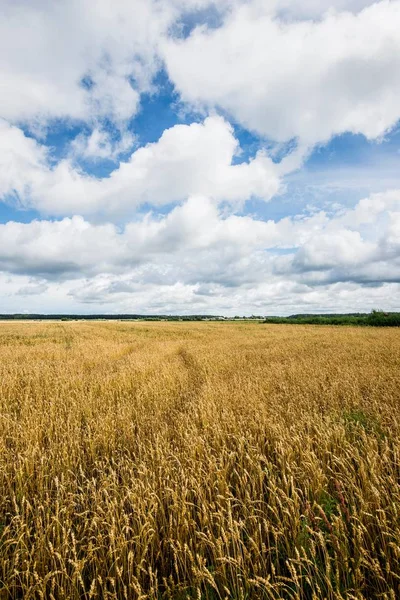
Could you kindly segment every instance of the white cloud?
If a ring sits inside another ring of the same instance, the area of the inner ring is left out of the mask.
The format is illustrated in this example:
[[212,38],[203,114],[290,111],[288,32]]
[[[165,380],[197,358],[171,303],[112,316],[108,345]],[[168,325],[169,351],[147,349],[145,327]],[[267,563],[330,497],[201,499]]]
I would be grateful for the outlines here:
[[[188,11],[195,11],[213,4],[212,0],[115,0],[111,3],[107,0],[60,0],[56,2],[45,0],[3,0],[0,24],[0,116],[13,124],[26,123],[32,128],[45,127],[54,119],[63,119],[94,122],[105,117],[119,128],[137,112],[141,92],[152,90],[152,79],[160,67],[158,44],[163,35],[167,35],[172,24]],[[217,2],[218,10],[223,10],[232,3],[227,0]]]
[[[214,203],[206,197],[193,197],[164,217],[149,214],[140,221],[129,223],[121,231],[112,224],[92,225],[80,217],[66,218],[61,221],[37,221],[29,224],[9,223],[0,226],[0,269],[20,276],[36,277],[40,283],[47,282],[52,286],[61,281],[66,295],[71,294],[76,302],[102,305],[115,302],[117,306],[127,306],[150,293],[152,306],[156,310],[157,288],[160,313],[165,293],[170,300],[177,292],[180,311],[189,297],[192,313],[195,306],[222,310],[228,306],[242,306],[245,298],[252,307],[275,302],[277,306],[292,302],[308,302],[315,298],[328,303],[328,290],[351,290],[361,299],[360,287],[368,285],[368,297],[372,288],[400,284],[400,191],[393,191],[375,197],[382,229],[365,228],[366,218],[363,212],[370,199],[363,200],[352,209],[330,218],[323,212],[310,216],[300,216],[273,221],[260,221],[247,216],[223,216]],[[396,297],[388,302],[392,308],[396,303]],[[333,295],[329,300],[332,307],[335,300]]]
[[363,312],[378,308],[385,310],[400,310],[399,300],[400,284],[390,283],[366,288],[360,285],[351,283],[336,283],[312,287],[287,280],[281,281],[273,281],[248,288],[229,290],[215,286],[211,289],[209,294],[204,294],[200,286],[185,284],[179,282],[168,285],[150,284],[139,284],[133,285],[122,276],[100,275],[90,280],[78,280],[72,287],[70,282],[50,282],[45,293],[26,296],[22,296],[19,291],[27,278],[20,276],[5,276],[0,273],[0,284],[2,291],[0,302],[0,313],[111,313],[168,314],[209,314],[240,315],[291,314],[301,312]]
[[37,282],[33,281],[28,284],[23,286],[17,290],[17,295],[24,296],[30,296],[41,295],[48,291],[49,285],[45,282]]
[[[62,118],[90,120],[94,117],[106,116],[116,122],[125,120],[133,115],[137,109],[140,92],[148,88],[156,68],[155,44],[168,25],[173,14],[169,5],[163,9],[157,1],[117,0],[111,4],[106,1],[74,0],[55,2],[43,0],[5,0],[2,4],[2,18],[0,22],[0,70],[2,74],[0,85],[0,116],[14,122],[37,120],[46,123],[49,119]],[[81,85],[84,78],[90,85]]]
[[33,139],[26,137],[22,131],[16,127],[12,127],[5,121],[0,118],[0,198],[5,197],[11,194],[16,194],[23,202],[25,197],[29,194],[29,190],[32,183],[41,173],[45,173],[47,166],[47,159],[48,151],[46,147],[39,144]]
[[338,266],[345,267],[356,266],[374,258],[374,253],[376,249],[373,243],[366,243],[362,238],[358,231],[346,230],[340,229],[336,231],[324,233],[312,237],[310,241],[306,242],[297,253],[294,262],[295,266],[302,271],[327,271]]
[[[13,124],[26,123],[35,131],[55,119],[83,120],[97,127],[97,121],[106,118],[120,129],[138,111],[141,93],[152,89],[152,80],[165,58],[172,77],[186,99],[208,105],[221,105],[246,125],[278,140],[298,135],[309,143],[325,139],[333,133],[344,130],[360,131],[372,137],[379,135],[399,117],[396,100],[399,89],[398,65],[399,45],[397,33],[399,22],[399,1],[384,0],[361,12],[357,11],[372,3],[367,0],[333,1],[307,0],[300,5],[289,1],[201,0],[117,0],[111,4],[105,0],[74,0],[51,3],[46,0],[3,0],[0,27],[0,116]],[[211,6],[226,17],[223,26],[210,31],[205,28],[195,30],[187,40],[173,41],[169,35],[172,26],[189,12],[195,12]],[[298,21],[312,17],[317,21]]]
[[117,160],[120,155],[126,153],[132,148],[135,139],[132,133],[128,131],[122,131],[120,136],[114,140],[110,133],[96,126],[89,135],[82,133],[77,136],[70,144],[70,154],[73,159],[78,160],[82,158],[89,160],[106,159],[113,160]]
[[[263,3],[264,11],[269,5],[272,13],[287,19],[299,20],[300,19],[320,19],[328,12],[341,11],[345,11],[354,13],[358,12],[367,6],[374,4],[378,0],[304,0],[300,3],[292,0],[275,0]],[[264,0],[259,0],[260,3]]]
[[137,207],[146,203],[156,206],[179,202],[194,194],[203,194],[212,197],[218,202],[242,203],[251,196],[256,196],[268,201],[280,189],[280,176],[294,164],[283,162],[276,166],[269,157],[261,151],[249,162],[233,165],[232,161],[240,148],[230,125],[219,116],[208,117],[203,123],[194,123],[190,125],[177,125],[165,131],[158,142],[147,145],[136,150],[127,162],[121,162],[108,178],[97,179],[79,171],[70,160],[63,160],[53,167],[47,162],[45,149],[14,127],[10,127],[4,122],[0,122],[2,144],[0,148],[0,190],[3,195],[16,192],[22,205],[32,206],[47,214],[55,215],[78,214],[97,214],[115,215],[133,212]]
[[329,12],[320,20],[286,22],[276,18],[270,4],[254,0],[239,6],[227,16],[223,25],[216,29],[196,28],[186,40],[166,40],[162,47],[168,70],[184,100],[197,105],[221,107],[246,127],[279,142],[298,137],[303,144],[313,145],[343,132],[361,133],[370,138],[378,138],[400,118],[398,98],[400,93],[400,4],[398,0],[383,0],[355,14],[348,12]]

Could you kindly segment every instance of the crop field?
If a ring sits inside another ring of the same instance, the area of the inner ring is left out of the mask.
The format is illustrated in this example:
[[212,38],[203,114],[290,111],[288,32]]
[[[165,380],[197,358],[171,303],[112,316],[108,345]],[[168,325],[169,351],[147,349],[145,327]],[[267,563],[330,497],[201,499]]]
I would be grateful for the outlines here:
[[0,599],[155,599],[241,600],[260,599],[400,599],[400,331],[388,329],[248,323],[13,322],[0,324]]

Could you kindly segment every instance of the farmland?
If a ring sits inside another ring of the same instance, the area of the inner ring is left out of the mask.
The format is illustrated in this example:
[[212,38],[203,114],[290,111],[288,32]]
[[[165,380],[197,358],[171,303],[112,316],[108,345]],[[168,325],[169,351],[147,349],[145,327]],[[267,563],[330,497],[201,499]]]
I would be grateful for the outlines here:
[[35,322],[0,322],[0,599],[193,599],[395,599],[400,597],[400,338],[397,328],[368,328],[247,323]]

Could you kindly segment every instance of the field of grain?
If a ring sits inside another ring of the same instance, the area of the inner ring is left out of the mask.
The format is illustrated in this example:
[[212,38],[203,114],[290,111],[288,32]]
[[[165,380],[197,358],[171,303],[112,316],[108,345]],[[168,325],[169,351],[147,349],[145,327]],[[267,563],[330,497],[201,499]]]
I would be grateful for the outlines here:
[[49,599],[279,599],[400,599],[400,336],[398,330],[239,323],[20,322],[0,324],[0,598]]

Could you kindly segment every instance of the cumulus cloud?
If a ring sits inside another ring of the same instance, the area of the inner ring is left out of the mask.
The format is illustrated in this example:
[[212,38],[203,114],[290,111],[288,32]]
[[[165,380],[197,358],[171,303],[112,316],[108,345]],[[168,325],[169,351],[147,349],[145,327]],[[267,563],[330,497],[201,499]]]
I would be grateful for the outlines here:
[[[372,138],[380,135],[399,118],[396,100],[399,89],[398,65],[399,45],[397,33],[399,22],[399,2],[386,0],[374,4],[370,0],[332,1],[310,0],[301,3],[252,0],[164,0],[117,0],[111,4],[106,1],[75,0],[50,3],[45,0],[4,0],[0,27],[0,116],[14,124],[24,123],[36,131],[58,118],[91,123],[95,131],[102,119],[106,119],[122,130],[139,109],[141,93],[155,89],[153,79],[165,60],[172,79],[185,100],[207,106],[221,106],[246,126],[280,141],[296,136],[313,144],[341,131],[358,131]],[[195,28],[188,39],[174,40],[170,35],[174,25],[186,16],[211,7],[222,15],[223,25],[208,30],[206,26]]]
[[240,148],[231,126],[221,117],[213,116],[205,119],[204,123],[194,123],[190,125],[177,125],[164,131],[159,141],[137,149],[126,162],[121,162],[108,178],[98,179],[82,172],[68,159],[61,160],[53,167],[46,159],[46,150],[39,144],[26,136],[17,128],[0,121],[0,191],[3,195],[16,194],[22,205],[34,207],[47,214],[56,215],[79,214],[86,215],[95,213],[113,215],[127,213],[146,203],[158,206],[181,202],[194,193],[207,195],[220,202],[242,203],[253,195],[268,201],[280,189],[280,179],[293,165],[288,158],[277,166],[261,149],[255,157],[247,162],[236,164],[232,163]]
[[129,151],[133,146],[135,139],[133,134],[126,130],[121,132],[116,138],[112,136],[110,132],[99,127],[95,127],[90,134],[81,133],[77,135],[70,145],[70,156],[75,160],[83,159],[90,160],[106,159],[116,161],[120,155]]
[[156,66],[155,43],[170,21],[172,14],[170,10],[162,10],[156,1],[141,2],[137,1],[117,0],[111,4],[104,0],[94,3],[87,0],[75,0],[51,3],[44,0],[6,0],[2,4],[2,18],[0,24],[0,68],[2,76],[0,85],[4,93],[0,93],[0,116],[14,122],[35,120],[45,123],[50,119],[63,118],[85,120],[106,115],[116,121],[122,121],[132,116],[137,109],[140,92],[149,87]]
[[269,3],[253,0],[238,6],[228,14],[222,26],[216,29],[198,28],[185,40],[165,40],[162,47],[169,74],[185,101],[206,107],[221,107],[247,128],[278,141],[298,138],[301,143],[312,145],[344,132],[360,133],[372,139],[382,135],[400,119],[400,109],[397,99],[400,92],[400,1],[382,0],[356,13],[329,11],[320,19],[287,21],[277,18]]
[[0,226],[0,269],[13,274],[38,277],[41,281],[70,281],[89,278],[84,284],[73,284],[68,293],[81,302],[107,303],[113,299],[125,301],[131,294],[138,295],[143,290],[158,288],[161,295],[178,284],[198,302],[210,306],[213,300],[222,310],[226,302],[253,294],[253,298],[267,301],[273,291],[273,298],[292,293],[308,296],[314,290],[339,283],[344,286],[359,284],[378,287],[388,283],[400,284],[400,191],[396,190],[375,197],[383,226],[381,230],[365,228],[366,217],[363,213],[365,207],[373,198],[363,200],[353,208],[329,218],[324,212],[266,221],[257,220],[249,216],[223,215],[208,197],[193,197],[164,217],[149,214],[139,221],[129,223],[121,230],[112,224],[92,225],[81,217],[66,218],[61,221],[38,221],[27,224],[9,223]]
[[47,148],[39,144],[33,139],[25,136],[23,132],[16,127],[11,127],[7,122],[0,118],[0,199],[11,195],[15,195],[23,200],[25,196],[29,191],[31,182],[36,178],[37,174],[42,172],[46,169],[48,152]]
[[15,124],[23,122],[32,127],[45,127],[57,118],[75,121],[95,122],[105,117],[120,127],[138,111],[141,93],[153,90],[152,79],[162,64],[157,50],[160,39],[167,35],[171,26],[185,14],[216,4],[218,10],[223,11],[231,4],[226,0],[215,3],[211,0],[115,0],[111,3],[107,0],[63,0],[56,2],[45,0],[3,0],[0,27],[0,116]]

